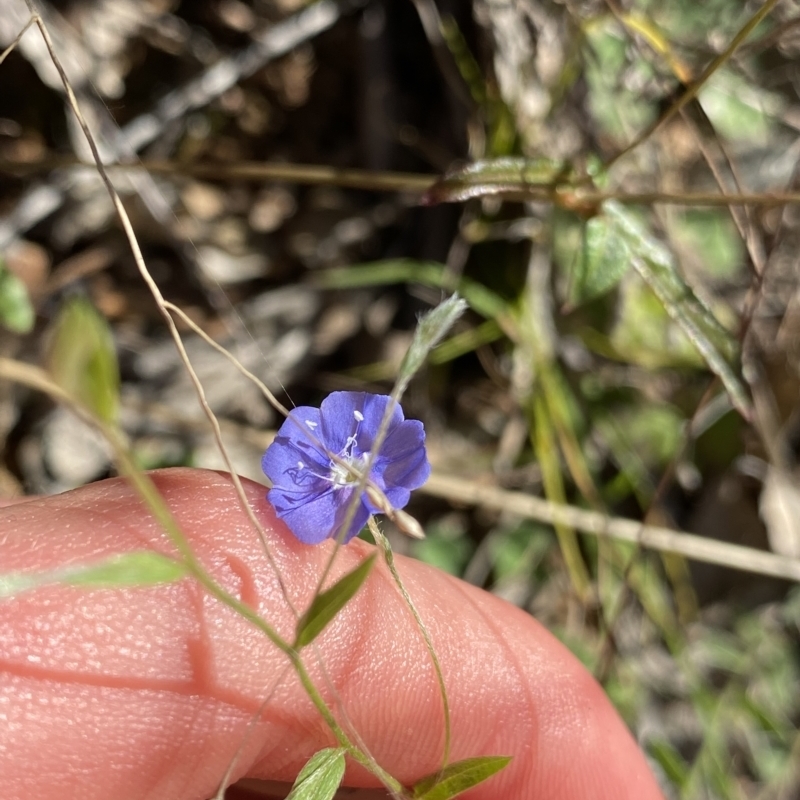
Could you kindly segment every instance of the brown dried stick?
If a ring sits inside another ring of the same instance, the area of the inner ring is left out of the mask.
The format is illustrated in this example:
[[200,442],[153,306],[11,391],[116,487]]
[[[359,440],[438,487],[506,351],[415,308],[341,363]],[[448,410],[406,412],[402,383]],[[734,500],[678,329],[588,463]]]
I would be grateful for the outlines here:
[[800,560],[661,527],[646,525],[634,520],[609,516],[567,505],[556,504],[535,496],[509,491],[479,482],[434,472],[420,491],[455,502],[508,512],[552,525],[563,524],[585,533],[628,541],[654,550],[678,554],[694,560],[725,566],[734,569],[800,582]]

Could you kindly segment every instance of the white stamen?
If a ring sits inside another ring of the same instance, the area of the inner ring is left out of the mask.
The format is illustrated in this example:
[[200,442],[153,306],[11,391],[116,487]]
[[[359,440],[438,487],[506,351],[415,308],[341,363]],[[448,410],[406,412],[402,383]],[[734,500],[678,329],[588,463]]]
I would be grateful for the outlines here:
[[300,461],[298,461],[297,464],[297,468],[301,470],[305,468],[305,466],[304,462]]
[[310,420],[305,420],[305,424],[312,430],[314,430],[318,427],[318,423]]
[[359,422],[363,421],[364,417],[362,413],[358,410],[354,410],[353,414],[354,414],[355,419]]
[[334,489],[337,489],[357,483],[360,478],[360,474],[369,457],[368,452],[358,457],[345,457],[342,464],[331,462],[331,469],[329,477]]

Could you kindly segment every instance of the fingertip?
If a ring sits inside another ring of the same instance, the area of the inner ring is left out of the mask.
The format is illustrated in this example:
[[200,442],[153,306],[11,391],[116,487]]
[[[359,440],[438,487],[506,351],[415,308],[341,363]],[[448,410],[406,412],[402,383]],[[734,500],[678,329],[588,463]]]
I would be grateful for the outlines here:
[[[0,607],[0,698],[13,724],[0,731],[0,772],[9,798],[81,796],[122,800],[209,796],[242,742],[246,743],[234,772],[290,782],[313,751],[333,743],[332,736],[275,649],[261,633],[187,581],[168,587],[92,592],[61,586]],[[433,639],[447,683],[453,722],[453,758],[505,754],[515,757],[510,767],[469,797],[650,800],[661,796],[642,756],[600,687],[561,644],[524,612],[429,566],[398,557],[397,565]],[[382,765],[409,784],[438,768],[443,740],[442,706],[430,659],[411,616],[385,568],[379,567],[308,653],[309,667],[333,709],[342,710]],[[151,475],[205,565],[227,590],[263,615],[283,636],[292,637],[296,620],[282,592],[300,612],[310,603],[334,544],[308,547],[297,542],[273,514],[260,484],[242,481],[249,503],[265,530],[279,582],[234,491],[230,475],[175,468]],[[64,495],[0,511],[0,561],[17,569],[41,568],[113,552],[167,544],[164,534],[126,483],[113,479]],[[354,567],[371,548],[356,540],[339,551],[331,579]],[[374,779],[351,767],[347,779],[358,785],[374,785]],[[266,706],[253,730],[248,727],[266,698]]]

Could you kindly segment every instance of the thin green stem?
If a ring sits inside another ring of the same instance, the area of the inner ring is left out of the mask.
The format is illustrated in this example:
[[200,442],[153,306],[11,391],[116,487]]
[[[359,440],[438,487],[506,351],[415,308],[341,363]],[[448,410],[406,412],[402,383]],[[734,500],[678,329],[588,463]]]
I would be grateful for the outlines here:
[[347,735],[338,723],[306,671],[299,654],[293,650],[289,657],[303,686],[339,743],[355,761],[373,773],[394,795],[405,798],[410,796],[405,787],[372,759],[352,743]]
[[390,572],[394,581],[414,619],[420,631],[433,664],[442,700],[445,734],[442,762],[442,770],[448,765],[450,757],[452,731],[450,710],[448,697],[442,669],[429,632],[404,584],[395,564],[392,550],[389,542],[378,526],[375,518],[371,516],[368,522],[370,531],[381,549]]

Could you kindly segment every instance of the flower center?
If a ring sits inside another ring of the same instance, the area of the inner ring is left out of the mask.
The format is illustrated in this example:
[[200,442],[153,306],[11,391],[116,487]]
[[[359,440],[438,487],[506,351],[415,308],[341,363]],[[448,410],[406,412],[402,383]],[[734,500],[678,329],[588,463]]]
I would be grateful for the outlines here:
[[352,485],[358,482],[369,457],[369,453],[354,456],[345,451],[340,456],[342,463],[331,462],[331,466],[329,477],[334,489],[341,488],[345,486]]
[[370,453],[363,453],[355,456],[353,452],[357,445],[357,437],[360,424],[364,418],[360,411],[354,410],[353,415],[356,422],[354,434],[349,436],[339,457],[342,463],[331,461],[329,479],[335,489],[354,484],[359,481],[362,471],[368,460]]

